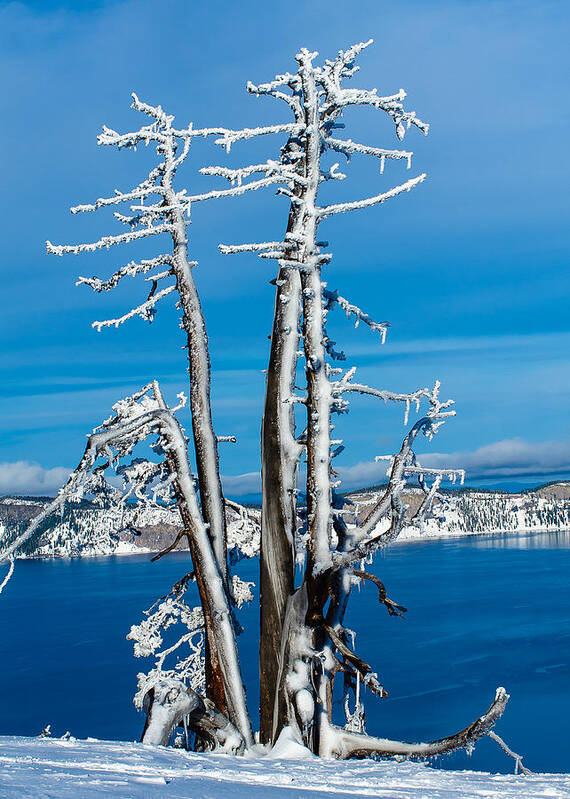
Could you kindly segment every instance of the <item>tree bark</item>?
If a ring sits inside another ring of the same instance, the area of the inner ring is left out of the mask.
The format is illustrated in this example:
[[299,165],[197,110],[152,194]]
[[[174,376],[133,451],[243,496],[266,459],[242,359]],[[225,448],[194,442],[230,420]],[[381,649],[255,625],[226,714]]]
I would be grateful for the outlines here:
[[279,666],[282,632],[287,600],[294,589],[296,506],[296,479],[299,446],[295,439],[294,405],[288,401],[294,392],[299,336],[298,330],[300,310],[300,278],[297,270],[281,268],[279,272],[269,365],[267,371],[266,394],[261,436],[262,494],[260,577],[260,639],[259,662],[260,684],[260,737],[262,742],[272,741],[274,702]]

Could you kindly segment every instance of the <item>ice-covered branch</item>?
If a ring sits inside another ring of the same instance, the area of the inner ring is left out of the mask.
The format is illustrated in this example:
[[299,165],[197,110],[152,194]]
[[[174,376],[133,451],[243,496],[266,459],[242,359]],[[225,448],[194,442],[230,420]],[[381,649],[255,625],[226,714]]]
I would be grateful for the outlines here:
[[102,328],[109,327],[113,327],[117,328],[126,321],[135,316],[139,316],[143,319],[152,322],[156,312],[155,307],[158,302],[166,296],[176,291],[176,286],[172,285],[152,295],[143,303],[120,317],[103,321],[94,321],[91,326],[100,332]]
[[400,402],[405,404],[405,409],[404,424],[408,424],[409,411],[412,404],[414,404],[418,410],[422,399],[431,397],[432,390],[424,388],[408,393],[399,393],[381,389],[377,389],[363,384],[350,382],[355,370],[354,366],[339,380],[331,383],[331,389],[333,396],[339,397],[346,393],[354,392],[379,398],[385,403],[390,402]]
[[372,331],[379,331],[383,345],[386,338],[387,330],[392,324],[386,321],[382,322],[376,322],[366,313],[343,297],[339,295],[337,291],[331,291],[327,289],[323,289],[323,296],[327,303],[327,310],[336,305],[346,313],[347,318],[354,317],[355,321],[355,328],[361,322],[370,327]]
[[253,243],[237,245],[229,245],[219,244],[218,246],[221,254],[230,254],[250,252],[262,253],[266,251],[278,250],[280,251],[285,249],[288,245],[282,242],[264,242],[260,243]]
[[66,254],[72,254],[77,255],[84,252],[94,252],[101,249],[108,249],[112,246],[123,243],[127,243],[151,236],[166,233],[172,233],[174,229],[171,224],[165,223],[148,227],[141,230],[133,231],[115,235],[104,236],[96,242],[73,245],[53,245],[49,240],[45,243],[48,254],[53,254],[59,256]]
[[419,176],[404,183],[386,192],[361,200],[330,205],[322,207],[317,209],[317,215],[322,219],[332,215],[349,211],[363,209],[380,204],[406,191],[410,190],[424,181],[426,177],[425,172]]
[[477,740],[488,733],[503,714],[510,696],[501,686],[496,691],[495,698],[486,712],[466,728],[455,734],[427,743],[408,743],[379,738],[347,731],[329,724],[322,738],[323,745],[320,753],[322,756],[343,759],[354,757],[368,757],[374,755],[388,757],[399,756],[407,758],[426,758],[449,753],[455,750],[472,747]]
[[520,771],[524,776],[529,776],[533,774],[531,770],[525,767],[522,762],[522,756],[514,752],[506,743],[503,739],[492,730],[490,730],[487,734],[489,738],[496,742],[506,754],[515,760],[515,769],[514,773],[516,774]]
[[254,174],[263,173],[270,177],[280,177],[284,183],[297,183],[301,185],[306,185],[306,178],[296,172],[290,165],[271,160],[261,164],[257,164],[242,168],[232,169],[221,166],[211,166],[200,169],[201,174],[217,176],[224,178],[229,181],[234,185],[241,186],[244,178],[248,177]]
[[9,568],[0,585],[0,594],[1,594],[11,578],[13,574],[14,570],[14,557],[12,556],[9,560]]
[[[288,74],[279,76],[273,81],[263,84],[255,85],[249,80],[246,87],[248,92],[255,95],[269,95],[277,99],[284,101],[295,113],[300,115],[302,112],[302,106],[299,97],[294,93],[299,85],[299,79],[297,75]],[[281,89],[284,87],[292,89],[293,93],[289,94]]]
[[374,147],[357,143],[351,140],[341,140],[326,136],[323,139],[325,145],[330,149],[343,154],[348,157],[354,154],[368,155],[380,159],[380,173],[383,173],[386,159],[392,159],[396,160],[405,159],[407,162],[407,169],[411,167],[412,152]]
[[[143,259],[139,263],[132,261],[116,270],[108,280],[102,280],[96,277],[89,278],[80,276],[76,282],[76,285],[84,284],[89,286],[98,293],[108,291],[117,286],[124,277],[134,277],[140,274],[145,274],[155,268],[161,266],[169,265],[172,267],[173,259],[171,255],[164,254],[151,259]],[[172,268],[163,274],[172,274]]]
[[[332,553],[332,563],[335,570],[344,568],[365,557],[379,547],[387,544],[397,537],[405,523],[405,510],[401,498],[401,493],[406,483],[407,470],[417,467],[412,447],[420,431],[431,439],[448,417],[452,416],[456,412],[448,410],[453,401],[449,400],[441,402],[439,398],[440,381],[436,381],[432,391],[422,390],[429,403],[429,411],[415,423],[405,436],[399,451],[391,460],[388,485],[373,508],[362,522],[352,533],[350,546],[345,551]],[[390,510],[392,511],[391,523],[387,529],[378,529]]]
[[291,134],[301,132],[301,126],[295,123],[284,123],[282,124],[253,128],[246,128],[239,130],[224,130],[219,138],[215,140],[215,143],[224,147],[228,153],[233,144],[238,141],[250,139],[258,136],[285,133]]
[[252,182],[235,186],[229,189],[214,190],[200,194],[189,196],[187,199],[189,203],[198,202],[211,199],[219,199],[227,197],[240,196],[250,191],[254,191],[276,183],[282,182],[283,178],[279,175],[273,175]]
[[152,185],[153,186],[142,185],[130,192],[121,192],[117,190],[115,195],[109,198],[99,198],[95,203],[73,206],[70,210],[72,214],[91,212],[97,211],[102,208],[120,204],[124,202],[130,202],[142,199],[150,195],[155,194],[162,195],[163,193],[160,186]]

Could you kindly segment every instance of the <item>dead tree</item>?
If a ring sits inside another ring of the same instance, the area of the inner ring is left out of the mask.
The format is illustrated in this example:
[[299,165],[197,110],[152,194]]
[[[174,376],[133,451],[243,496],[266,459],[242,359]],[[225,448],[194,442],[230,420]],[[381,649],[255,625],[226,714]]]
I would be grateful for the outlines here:
[[[54,245],[47,241],[47,252],[59,255],[92,252],[145,238],[167,234],[171,240],[169,251],[137,263],[131,262],[117,269],[108,280],[81,277],[78,282],[89,286],[97,292],[109,291],[127,277],[143,275],[150,288],[143,302],[120,317],[92,323],[97,330],[119,325],[136,315],[152,322],[158,301],[175,292],[182,313],[181,326],[185,333],[188,358],[190,406],[202,518],[226,593],[228,593],[225,513],[219,469],[218,441],[213,428],[210,398],[210,360],[206,327],[192,271],[197,264],[189,259],[187,229],[190,219],[192,203],[242,193],[239,188],[190,196],[185,189],[177,189],[174,183],[177,170],[187,157],[193,138],[223,133],[221,129],[174,128],[174,118],[158,108],[142,102],[133,94],[133,108],[149,117],[151,123],[132,133],[120,134],[105,126],[98,139],[99,144],[128,148],[153,144],[160,159],[147,178],[131,191],[116,191],[112,197],[98,199],[95,203],[73,207],[72,214],[129,204],[128,215],[115,211],[114,216],[128,229],[125,233],[102,237],[98,242],[75,245]],[[225,713],[231,709],[220,661],[224,656],[218,650],[207,604],[203,601],[206,632],[206,676],[207,696]],[[196,574],[202,599],[205,593],[204,577],[197,567]],[[250,186],[248,190],[266,185],[269,181],[263,179]]]
[[[278,159],[236,170],[212,167],[207,171],[235,182],[256,174],[282,177],[280,192],[291,200],[287,227],[283,241],[220,246],[223,253],[256,252],[262,257],[276,259],[279,265],[262,434],[262,484],[260,706],[262,740],[274,742],[285,725],[293,728],[298,738],[316,753],[344,756],[366,751],[388,752],[390,743],[359,739],[351,745],[332,728],[332,691],[337,670],[350,671],[381,695],[383,691],[369,667],[347,648],[342,623],[354,575],[354,564],[395,538],[407,520],[401,494],[407,475],[418,475],[427,495],[418,517],[428,508],[443,476],[455,478],[459,473],[429,470],[433,485],[426,486],[427,471],[417,464],[412,447],[420,431],[431,438],[446,418],[455,414],[439,397],[439,385],[405,394],[376,389],[353,382],[354,368],[334,380],[339,371],[329,364],[338,354],[326,331],[326,313],[336,305],[385,336],[387,323],[378,323],[338,294],[327,291],[320,272],[332,256],[321,249],[327,245],[317,239],[320,222],[342,212],[372,207],[415,187],[425,179],[423,174],[370,198],[321,206],[318,201],[320,184],[345,178],[336,162],[325,169],[322,158],[331,151],[349,159],[354,153],[377,158],[381,174],[387,159],[404,160],[409,168],[412,152],[379,148],[336,137],[335,130],[344,126],[337,121],[349,105],[368,106],[385,112],[394,120],[398,140],[411,125],[427,133],[428,126],[403,107],[404,91],[381,98],[375,90],[347,89],[341,84],[356,73],[355,58],[370,42],[353,47],[322,66],[314,66],[315,54],[303,49],[297,56],[298,69],[259,86],[248,84],[250,93],[278,98],[290,106],[293,116],[288,139]],[[387,488],[362,526],[350,529],[335,504],[333,458],[342,448],[342,441],[331,439],[331,414],[345,412],[350,391],[406,404],[406,422],[410,405],[427,399],[430,409],[409,431],[391,464]],[[306,453],[306,561],[302,585],[294,587],[297,478],[299,460]],[[302,397],[294,391],[299,356],[305,359],[306,390]],[[295,428],[294,403],[306,406],[306,427],[300,435]],[[501,691],[486,717],[492,724],[507,700]],[[226,147],[244,136],[243,131],[225,134]]]
[[[210,402],[210,365],[206,330],[189,258],[186,228],[193,202],[238,195],[274,184],[290,202],[284,240],[221,246],[224,253],[252,252],[277,261],[275,310],[262,430],[263,507],[261,513],[261,739],[272,745],[287,726],[299,742],[323,757],[397,756],[423,758],[469,746],[489,732],[506,707],[509,695],[500,687],[488,711],[459,733],[429,743],[411,744],[366,735],[361,685],[381,698],[388,695],[374,669],[354,650],[354,637],[343,623],[353,584],[371,580],[390,616],[402,616],[406,608],[390,599],[381,580],[362,565],[395,539],[405,525],[422,523],[443,478],[462,478],[462,472],[422,468],[413,451],[418,434],[432,438],[453,412],[451,400],[440,401],[439,384],[405,393],[371,387],[354,381],[355,369],[337,369],[331,361],[344,358],[326,333],[327,314],[336,307],[384,338],[389,323],[377,322],[350,301],[327,288],[321,271],[332,257],[317,236],[320,222],[343,212],[373,207],[415,187],[425,179],[423,174],[367,199],[319,205],[320,185],[345,178],[337,163],[324,164],[329,154],[374,156],[382,174],[386,160],[403,160],[410,166],[412,152],[366,145],[335,136],[345,107],[357,105],[382,110],[395,124],[399,141],[411,125],[427,134],[427,125],[403,107],[405,92],[380,97],[375,90],[347,89],[342,84],[356,73],[355,59],[369,42],[340,52],[335,60],[315,66],[316,54],[303,49],[297,56],[297,71],[247,90],[284,100],[294,114],[291,122],[245,130],[174,128],[171,116],[134,98],[134,108],[148,115],[152,122],[133,133],[119,134],[105,127],[98,141],[120,147],[154,144],[161,160],[136,189],[72,209],[75,213],[128,203],[130,214],[114,213],[128,231],[83,245],[47,245],[54,254],[89,252],[161,234],[171,236],[169,252],[118,268],[109,280],[79,278],[98,292],[109,290],[126,277],[144,274],[151,287],[145,301],[119,318],[93,323],[98,330],[138,315],[151,321],[160,298],[176,293],[187,339],[191,414],[198,480],[191,475],[188,442],[176,414],[185,406],[185,396],[176,408],[168,407],[155,380],[114,406],[114,414],[93,431],[81,462],[55,500],[0,555],[0,562],[10,559],[49,514],[87,493],[121,506],[131,497],[142,503],[176,505],[183,527],[161,558],[186,538],[194,567],[130,632],[137,655],[156,657],[154,670],[139,677],[138,705],[148,711],[143,741],[166,744],[179,723],[189,726],[200,746],[236,753],[252,747],[253,737],[237,647],[233,609],[251,597],[248,584],[228,575],[228,546],[234,559],[257,554],[257,525],[242,508],[230,535],[219,473],[218,440],[213,429]],[[332,436],[332,415],[347,412],[349,395],[357,393],[404,405],[406,427],[411,407],[423,412],[409,428],[396,455],[388,457],[388,483],[364,519],[353,519],[337,493],[338,483],[332,462],[344,445]],[[213,135],[228,151],[235,142],[269,134],[287,134],[279,158],[233,170],[220,165],[201,169],[204,174],[226,178],[233,186],[195,195],[174,188],[175,171],[188,154],[192,138]],[[342,672],[345,692],[346,725],[340,728],[333,718],[332,701],[335,679]],[[417,478],[425,498],[412,516],[401,495],[408,479]],[[162,649],[162,631],[178,620],[187,631],[175,645]],[[188,583],[197,583],[201,607],[190,609],[182,599]],[[164,659],[185,644],[190,651],[174,670],[165,670]],[[299,464],[306,458],[306,508],[299,507]],[[150,442],[154,455],[145,460],[132,456],[140,442]],[[112,487],[104,477],[109,468],[123,477],[123,492]],[[298,390],[299,358],[304,358],[305,389]],[[298,403],[307,415],[298,431],[294,408]],[[295,585],[295,563],[304,565],[301,581]],[[205,670],[200,647],[205,642]],[[357,705],[350,712],[351,693]]]

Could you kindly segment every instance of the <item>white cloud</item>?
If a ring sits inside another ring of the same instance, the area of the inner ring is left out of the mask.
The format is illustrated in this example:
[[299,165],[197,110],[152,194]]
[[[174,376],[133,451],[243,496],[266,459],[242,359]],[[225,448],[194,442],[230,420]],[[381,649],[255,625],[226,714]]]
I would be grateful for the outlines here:
[[421,460],[427,466],[435,467],[444,466],[452,468],[457,467],[465,468],[470,477],[509,477],[529,475],[546,476],[566,473],[570,474],[570,439],[532,443],[519,438],[503,440],[483,446],[472,452],[438,453],[430,453],[423,456]]
[[229,497],[236,496],[236,497],[259,493],[261,490],[261,477],[259,472],[251,472],[233,476],[222,476],[224,491]]
[[[434,468],[462,468],[466,470],[468,479],[498,479],[524,477],[546,478],[567,475],[570,479],[570,439],[532,443],[519,438],[513,438],[492,443],[471,451],[466,450],[447,453],[435,452],[424,453],[420,459],[423,465]],[[70,470],[64,467],[45,469],[39,464],[25,461],[0,463],[0,494],[53,495],[67,480]],[[386,481],[386,462],[371,462],[365,461],[349,467],[337,467],[344,489],[363,487]],[[260,472],[250,472],[238,475],[222,476],[224,490],[228,495],[236,497],[260,493],[261,487]]]
[[26,461],[0,463],[0,495],[6,494],[29,495],[53,495],[67,480],[71,470],[64,467],[55,467],[47,470],[39,464]]
[[[570,479],[570,439],[532,443],[519,438],[498,441],[481,447],[473,451],[459,451],[448,453],[429,452],[421,455],[420,460],[424,466],[434,468],[464,468],[468,479],[483,479],[523,477],[528,476],[540,478],[567,474]],[[360,462],[353,466],[337,468],[345,487],[350,488],[366,486],[385,481],[386,477],[386,462]]]

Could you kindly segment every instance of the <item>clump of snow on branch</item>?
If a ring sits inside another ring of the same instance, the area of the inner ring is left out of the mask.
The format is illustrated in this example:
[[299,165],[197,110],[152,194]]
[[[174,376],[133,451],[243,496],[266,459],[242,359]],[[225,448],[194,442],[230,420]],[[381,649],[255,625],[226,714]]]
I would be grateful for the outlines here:
[[[190,608],[183,598],[190,582],[189,574],[175,585],[167,595],[159,600],[144,613],[145,617],[140,624],[132,626],[126,638],[134,642],[134,655],[138,658],[155,657],[154,667],[147,673],[138,673],[138,689],[133,702],[138,709],[142,709],[145,696],[154,683],[163,678],[181,681],[197,693],[203,694],[205,689],[204,660],[204,619],[201,607]],[[184,631],[173,644],[164,647],[164,635],[168,629],[176,625],[182,627]],[[164,661],[172,661],[175,657],[175,662],[167,668]]]

